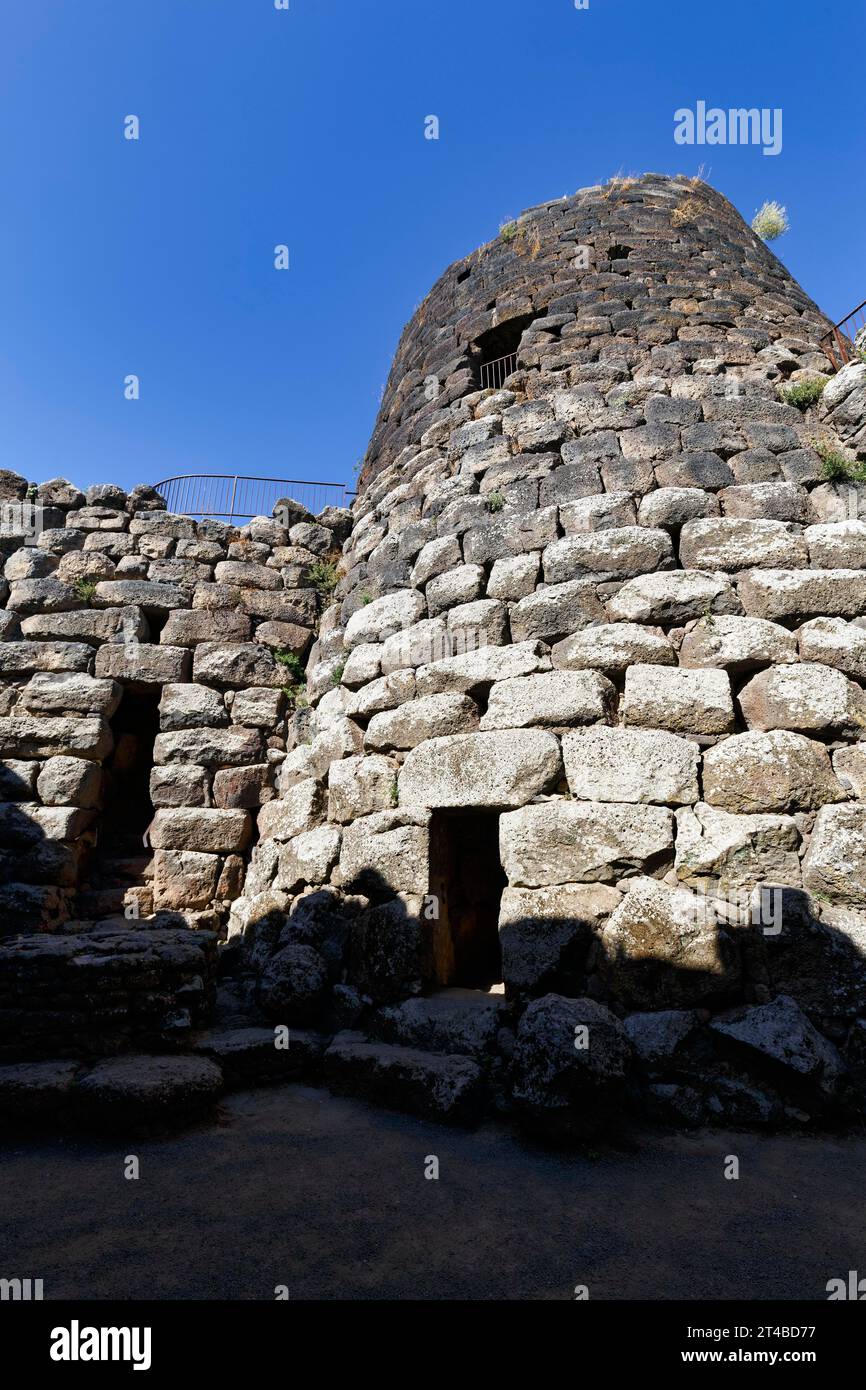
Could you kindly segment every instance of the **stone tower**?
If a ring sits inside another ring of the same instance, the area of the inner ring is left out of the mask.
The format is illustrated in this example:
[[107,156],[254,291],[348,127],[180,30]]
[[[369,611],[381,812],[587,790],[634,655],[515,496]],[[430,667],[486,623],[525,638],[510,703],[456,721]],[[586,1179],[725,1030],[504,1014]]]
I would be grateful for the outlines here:
[[[162,794],[157,885],[182,914],[185,893],[223,941],[223,960],[261,1020],[286,1024],[327,1084],[426,1114],[461,1120],[491,1105],[554,1137],[586,1134],[628,1108],[679,1122],[800,1122],[862,1110],[866,1032],[866,749],[866,526],[856,458],[866,455],[866,365],[850,366],[826,383],[825,317],[722,196],[700,181],[651,175],[609,183],[530,210],[441,277],[403,332],[361,475],[348,536],[342,517],[302,518],[287,533],[265,518],[235,537],[155,515],[125,525],[139,540],[98,544],[136,579],[179,586],[157,642],[179,652],[159,751],[187,770],[155,769]],[[286,710],[273,654],[287,644],[306,665],[306,694]],[[310,595],[309,564],[345,537],[333,602]],[[102,699],[118,699],[126,659],[107,650],[96,642]],[[67,626],[54,616],[31,624],[19,661]],[[100,580],[104,601],[153,607],[159,594],[117,592]]]

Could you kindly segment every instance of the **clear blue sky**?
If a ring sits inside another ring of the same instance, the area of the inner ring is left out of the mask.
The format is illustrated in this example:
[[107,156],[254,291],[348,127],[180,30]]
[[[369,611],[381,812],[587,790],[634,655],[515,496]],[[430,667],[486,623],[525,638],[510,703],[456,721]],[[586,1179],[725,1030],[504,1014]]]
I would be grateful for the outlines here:
[[[787,204],[793,229],[774,249],[826,312],[838,319],[866,296],[862,62],[866,29],[865,4],[795,0],[592,0],[584,12],[568,0],[297,0],[282,12],[269,0],[0,0],[0,463],[37,480],[63,473],[77,483],[151,481],[177,472],[210,471],[347,480],[366,444],[400,330],[439,273],[524,208],[625,171],[697,172],[699,165],[749,219],[765,197]],[[711,105],[783,108],[783,151],[769,158],[757,147],[680,148],[673,143],[674,110],[702,99]],[[125,401],[122,380],[130,372],[141,377],[141,400]],[[424,140],[424,117],[435,113],[442,124],[439,142]],[[276,243],[290,246],[291,269],[272,268]],[[122,138],[128,113],[142,121],[138,143]]]

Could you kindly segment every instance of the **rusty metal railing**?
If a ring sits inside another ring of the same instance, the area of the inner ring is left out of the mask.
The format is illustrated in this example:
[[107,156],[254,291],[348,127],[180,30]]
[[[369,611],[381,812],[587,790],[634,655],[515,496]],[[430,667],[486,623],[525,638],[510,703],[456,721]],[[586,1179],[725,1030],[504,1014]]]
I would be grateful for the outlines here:
[[493,388],[499,390],[504,382],[517,368],[517,352],[512,352],[492,361],[480,364],[480,381],[481,389]]
[[238,522],[256,516],[271,516],[275,505],[280,499],[291,497],[314,515],[327,506],[349,506],[353,496],[344,484],[236,475],[189,474],[167,478],[153,485],[164,499],[169,512],[201,518],[211,517]]
[[821,341],[821,345],[836,371],[852,360],[855,353],[854,344],[859,333],[866,329],[866,299],[860,305],[836,325]]

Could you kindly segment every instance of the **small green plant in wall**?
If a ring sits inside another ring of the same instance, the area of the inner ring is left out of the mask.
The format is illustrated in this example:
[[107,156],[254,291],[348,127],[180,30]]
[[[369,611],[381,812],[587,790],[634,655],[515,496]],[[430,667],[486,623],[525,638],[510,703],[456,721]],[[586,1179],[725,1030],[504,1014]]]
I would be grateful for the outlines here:
[[754,232],[764,241],[771,241],[786,233],[789,229],[789,222],[786,208],[775,201],[765,201],[756,212],[751,225]]
[[335,590],[340,578],[339,568],[336,560],[320,559],[313,562],[307,570],[307,579],[312,586],[324,595],[330,595]]
[[273,653],[274,659],[286,669],[296,682],[303,682],[305,678],[305,670],[300,657],[289,649],[277,648]]
[[815,377],[786,385],[780,389],[780,395],[784,402],[805,412],[819,400],[827,382],[828,378],[824,377]]
[[97,587],[96,582],[80,577],[74,580],[72,587],[76,596],[83,605],[91,606]]
[[501,491],[493,491],[488,496],[486,502],[486,508],[488,512],[493,513],[501,512],[505,506],[505,498]]
[[822,476],[830,481],[866,482],[866,463],[860,463],[850,458],[824,437],[813,440],[813,448],[822,461]]

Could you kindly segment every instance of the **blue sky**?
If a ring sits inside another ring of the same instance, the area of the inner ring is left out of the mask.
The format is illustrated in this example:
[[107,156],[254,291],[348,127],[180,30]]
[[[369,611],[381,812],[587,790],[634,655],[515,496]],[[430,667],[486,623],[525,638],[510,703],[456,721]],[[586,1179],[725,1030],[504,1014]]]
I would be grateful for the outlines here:
[[[863,115],[857,68],[866,36],[864,4],[756,0],[591,0],[585,11],[566,0],[297,0],[284,12],[270,0],[0,0],[0,464],[39,480],[62,473],[80,485],[113,480],[128,486],[182,472],[231,472],[347,482],[366,445],[400,329],[440,273],[524,208],[623,172],[707,173],[748,219],[766,197],[786,203],[793,228],[774,248],[810,295],[835,319],[866,298]],[[758,147],[683,148],[673,144],[674,110],[701,101],[721,107],[781,107],[783,152],[767,158]],[[129,372],[140,376],[140,400],[126,401],[122,383]],[[289,245],[290,270],[273,269],[273,247]],[[140,117],[140,140],[123,139],[124,116]],[[425,116],[440,118],[440,140],[424,140]]]

